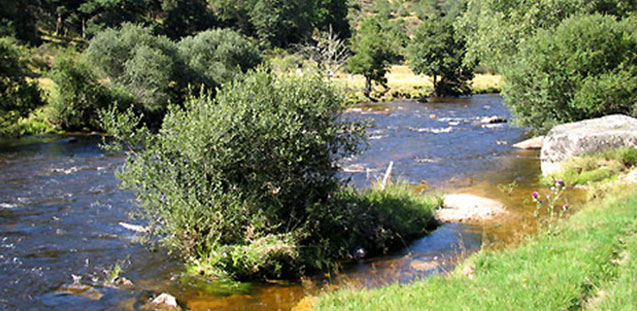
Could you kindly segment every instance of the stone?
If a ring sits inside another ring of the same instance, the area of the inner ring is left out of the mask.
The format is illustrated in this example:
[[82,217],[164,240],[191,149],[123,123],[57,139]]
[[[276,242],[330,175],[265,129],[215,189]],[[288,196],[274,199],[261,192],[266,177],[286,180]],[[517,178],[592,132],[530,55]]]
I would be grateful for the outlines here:
[[435,261],[427,261],[415,260],[411,262],[410,263],[410,268],[416,270],[421,271],[425,271],[432,270],[438,267],[439,263]]
[[131,224],[123,222],[119,222],[119,225],[128,230],[129,230],[140,233],[144,233],[148,232],[148,228],[140,225]]
[[609,150],[624,147],[637,147],[637,119],[623,115],[612,115],[599,118],[576,122],[555,126],[545,137],[541,151],[541,167],[543,175],[548,175],[559,171],[563,163],[570,158],[582,155],[600,153]]
[[520,149],[530,150],[531,149],[541,149],[542,147],[545,136],[537,136],[512,145],[512,147]]
[[170,307],[178,307],[178,305],[175,297],[171,295],[166,293],[163,293],[156,297],[152,300],[152,304],[163,305]]
[[506,214],[507,212],[502,203],[494,200],[470,194],[449,194],[444,197],[444,207],[436,211],[436,217],[441,223],[454,222],[480,222],[489,220],[498,215]]
[[501,117],[496,116],[492,116],[490,117],[486,117],[482,118],[480,122],[486,124],[491,124],[506,123],[507,121],[506,119]]

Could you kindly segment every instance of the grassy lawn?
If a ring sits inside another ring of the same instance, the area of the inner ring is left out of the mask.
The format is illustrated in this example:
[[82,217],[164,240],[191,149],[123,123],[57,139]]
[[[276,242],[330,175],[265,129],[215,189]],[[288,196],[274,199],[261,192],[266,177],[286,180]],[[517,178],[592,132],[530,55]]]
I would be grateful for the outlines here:
[[615,189],[602,200],[592,201],[554,229],[533,237],[517,248],[495,251],[483,251],[473,256],[449,275],[432,277],[426,280],[404,285],[395,285],[373,290],[345,289],[321,295],[314,303],[314,310],[509,310],[636,310],[637,252],[637,191],[637,185],[626,185],[619,189]]

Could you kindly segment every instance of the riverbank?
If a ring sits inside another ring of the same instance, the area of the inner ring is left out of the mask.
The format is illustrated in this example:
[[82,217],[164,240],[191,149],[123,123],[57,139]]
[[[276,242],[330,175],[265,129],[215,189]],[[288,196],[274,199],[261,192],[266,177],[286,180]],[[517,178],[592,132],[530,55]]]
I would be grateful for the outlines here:
[[637,221],[637,185],[622,185],[611,190],[601,199],[592,200],[585,206],[571,208],[577,211],[573,216],[554,227],[528,239],[523,245],[517,248],[491,251],[485,250],[474,255],[451,273],[404,285],[394,285],[378,289],[346,289],[322,295],[312,303],[314,310],[545,310],[569,310],[574,308],[586,310],[616,310],[623,306],[637,306],[633,284],[637,272],[634,268],[637,264]]
[[[374,88],[372,96],[381,102],[405,99],[420,99],[425,98],[430,94],[433,89],[433,83],[431,77],[424,75],[415,75],[407,65],[393,65],[386,76],[387,78],[387,89]],[[369,100],[361,93],[366,81],[362,75],[352,75],[340,73],[335,76],[334,81],[338,84],[346,88],[351,101],[356,102],[364,102]],[[477,73],[471,83],[471,89],[474,94],[500,93],[503,83],[502,75],[486,74]]]

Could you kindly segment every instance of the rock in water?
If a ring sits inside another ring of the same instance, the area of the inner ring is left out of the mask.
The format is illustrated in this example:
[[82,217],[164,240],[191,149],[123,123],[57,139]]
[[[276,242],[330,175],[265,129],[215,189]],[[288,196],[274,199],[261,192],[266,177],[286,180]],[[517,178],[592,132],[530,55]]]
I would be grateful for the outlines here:
[[167,293],[163,293],[153,299],[150,303],[145,305],[140,308],[140,310],[150,310],[159,311],[157,310],[166,311],[171,311],[182,310],[182,308],[178,305],[175,297]]
[[543,144],[544,138],[546,137],[542,136],[538,136],[533,138],[511,145],[513,146],[512,147],[520,149],[527,149],[525,150],[532,149],[541,149]]
[[564,161],[572,157],[595,153],[600,153],[612,149],[624,147],[637,147],[637,119],[623,115],[613,115],[600,118],[576,122],[555,126],[547,135],[544,140],[541,152],[541,165],[542,173],[546,175],[554,173],[560,170]]

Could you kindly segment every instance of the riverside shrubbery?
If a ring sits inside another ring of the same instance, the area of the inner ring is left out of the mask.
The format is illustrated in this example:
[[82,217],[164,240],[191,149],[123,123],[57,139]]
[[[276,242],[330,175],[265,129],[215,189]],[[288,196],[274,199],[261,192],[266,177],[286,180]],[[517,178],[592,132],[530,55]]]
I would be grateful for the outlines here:
[[637,48],[637,17],[628,17],[618,21],[615,17],[597,14],[569,18],[565,20],[554,29],[540,30],[531,38],[521,44],[520,51],[512,64],[506,66],[503,72],[505,80],[503,91],[505,102],[512,110],[520,123],[530,126],[538,132],[546,131],[556,124],[603,116],[616,113],[632,115],[637,113],[637,58],[634,52]]
[[[130,153],[127,161],[118,175],[123,181],[123,186],[133,190],[137,197],[140,215],[149,220],[153,232],[170,249],[182,255],[192,266],[194,271],[209,277],[230,277],[236,279],[286,277],[328,268],[339,260],[347,258],[355,248],[362,247],[373,253],[386,251],[408,239],[423,234],[433,223],[432,210],[438,201],[411,195],[403,185],[362,194],[346,189],[338,176],[338,160],[359,152],[363,142],[365,124],[343,119],[344,101],[335,89],[318,77],[278,76],[260,69],[248,74],[244,79],[225,85],[214,98],[204,95],[186,100],[184,108],[170,107],[159,134],[143,132],[130,136],[131,130],[119,129],[123,136],[139,137],[142,147]],[[126,123],[132,128],[135,122],[113,122],[113,115],[106,114],[105,123],[116,127]]]
[[99,120],[96,112],[111,106],[115,101],[122,112],[131,106],[137,115],[144,115],[144,122],[151,127],[158,128],[169,104],[181,104],[189,93],[189,87],[196,89],[202,86],[209,90],[213,90],[220,85],[238,77],[261,62],[261,58],[256,47],[245,37],[231,30],[208,30],[175,43],[165,36],[155,36],[149,28],[127,23],[117,29],[108,29],[99,33],[91,40],[87,49],[79,55],[72,53],[57,60],[51,75],[56,85],[53,98],[53,121],[64,129],[99,129]]
[[30,112],[37,107],[43,104],[40,90],[35,82],[29,80],[29,71],[27,66],[26,49],[18,44],[15,40],[8,38],[0,38],[0,135],[14,134],[19,128],[18,120],[27,117]]

